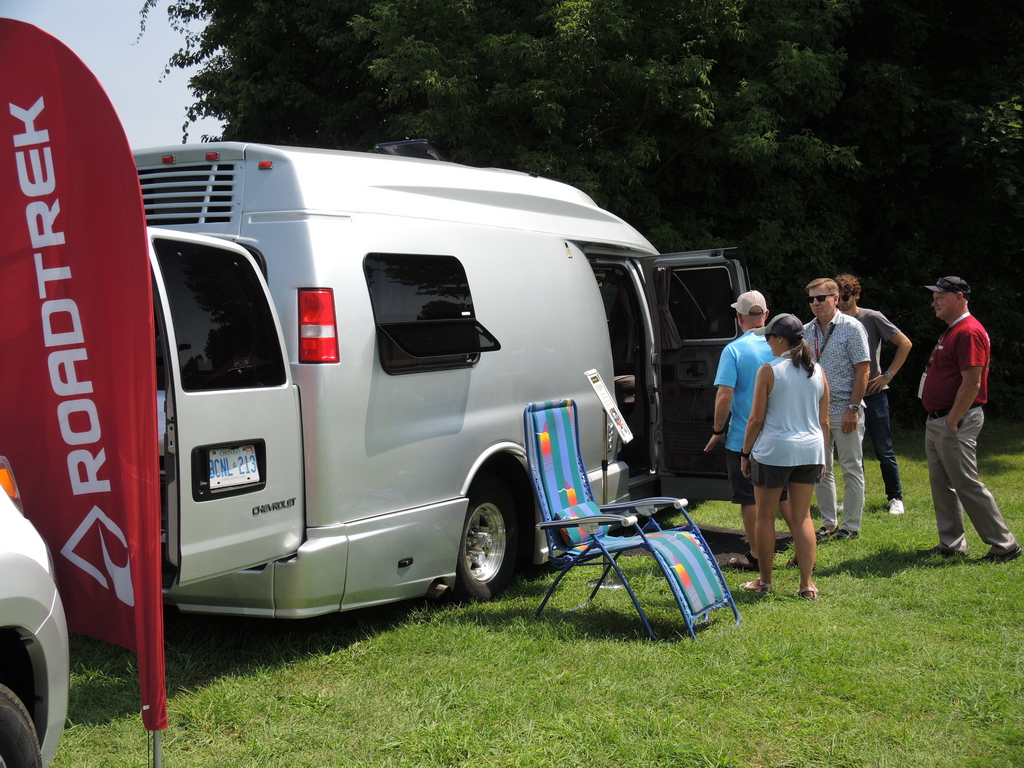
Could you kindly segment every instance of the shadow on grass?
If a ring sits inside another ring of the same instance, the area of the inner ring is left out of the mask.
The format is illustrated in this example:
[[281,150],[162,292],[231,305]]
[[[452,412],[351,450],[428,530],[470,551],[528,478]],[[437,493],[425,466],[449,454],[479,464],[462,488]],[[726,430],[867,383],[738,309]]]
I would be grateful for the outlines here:
[[[518,576],[503,600],[494,603],[464,604],[447,616],[448,620],[507,633],[511,627],[537,627],[538,633],[553,634],[562,642],[577,640],[599,642],[648,643],[652,642],[627,592],[621,588],[599,590],[592,602],[584,603],[591,591],[588,584],[600,574],[600,569],[575,569],[565,577],[539,617],[535,614],[556,575],[555,571],[544,566],[526,575]],[[649,558],[641,551],[640,557],[633,558],[626,574],[660,642],[692,642],[684,620],[660,571],[651,559],[649,568],[638,564]],[[734,627],[734,617],[729,607],[712,611],[708,620],[694,626],[698,641],[705,630],[718,626]],[[736,594],[737,606],[744,600]]]
[[[261,669],[281,667],[308,657],[332,653],[402,625],[418,610],[430,604],[426,598],[293,621],[288,620],[184,614],[171,607],[164,608],[167,697],[201,687],[222,677],[247,675]],[[136,654],[128,650],[84,635],[72,634],[70,657],[73,678],[69,711],[70,722],[97,726],[139,712],[139,695]]]
[[908,570],[938,569],[969,566],[978,561],[963,557],[944,557],[940,555],[919,555],[916,550],[907,550],[891,545],[878,550],[867,556],[859,558],[847,559],[829,566],[815,568],[815,574],[825,577],[843,574],[858,578],[887,578]]
[[[203,687],[223,677],[248,675],[260,670],[280,668],[310,657],[327,655],[407,625],[435,620],[484,627],[496,633],[535,631],[541,635],[554,635],[561,641],[574,640],[621,643],[650,642],[635,609],[623,590],[602,590],[589,606],[563,614],[587,596],[583,583],[597,574],[570,574],[539,619],[534,614],[556,574],[548,565],[532,566],[516,578],[503,599],[492,603],[468,604],[414,600],[293,621],[288,620],[184,614],[171,607],[165,609],[165,645],[168,697]],[[83,635],[73,635],[71,650],[73,681],[69,717],[75,724],[98,725],[138,713],[139,699],[135,653]],[[660,640],[691,642],[683,620],[656,566],[643,567],[644,557],[630,558],[629,576]],[[863,558],[847,560],[818,569],[822,576],[846,573],[859,578],[887,577],[908,569],[954,567],[958,561],[923,556],[891,546]],[[746,551],[741,531],[728,529],[704,532],[716,554]],[[757,575],[728,570],[724,572],[741,613],[757,605],[763,598],[738,588],[739,583]],[[709,622],[696,627],[698,640],[706,630],[733,629],[731,610],[713,610]]]
[[[581,600],[582,580],[597,577],[595,572],[569,575],[539,619],[534,614],[556,573],[546,565],[530,567],[516,577],[502,601],[475,604],[418,599],[293,621],[277,619],[184,614],[171,607],[164,608],[167,697],[204,687],[224,677],[243,677],[261,670],[282,668],[310,657],[327,655],[407,625],[437,620],[487,628],[504,634],[516,628],[536,626],[539,634],[554,634],[563,640],[651,642],[625,590],[601,590],[590,606],[558,616]],[[71,648],[72,681],[69,721],[85,725],[101,725],[139,713],[139,696],[136,655],[129,650],[83,635],[73,634]],[[630,579],[660,640],[691,640],[670,593],[652,561],[648,572],[641,558],[631,558]],[[726,620],[732,626],[730,610],[713,611],[710,625]],[[706,625],[697,625],[698,638]]]

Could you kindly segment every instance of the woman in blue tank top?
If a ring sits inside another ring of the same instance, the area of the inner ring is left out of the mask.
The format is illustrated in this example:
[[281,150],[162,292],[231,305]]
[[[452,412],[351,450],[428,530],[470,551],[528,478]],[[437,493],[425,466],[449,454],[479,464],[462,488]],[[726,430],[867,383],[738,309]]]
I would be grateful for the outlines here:
[[829,432],[829,389],[821,366],[815,363],[813,355],[803,336],[803,324],[792,314],[783,314],[776,317],[765,327],[753,331],[766,337],[776,359],[760,367],[757,375],[751,413],[747,425],[741,459],[742,472],[753,482],[757,513],[754,546],[760,567],[759,579],[740,585],[745,589],[765,594],[772,590],[772,574],[775,540],[775,519],[783,486],[788,489],[791,513],[787,523],[793,538],[796,560],[800,570],[799,597],[817,600],[818,590],[812,580],[816,554],[816,536],[809,512],[814,486],[821,477],[825,461],[825,437]]

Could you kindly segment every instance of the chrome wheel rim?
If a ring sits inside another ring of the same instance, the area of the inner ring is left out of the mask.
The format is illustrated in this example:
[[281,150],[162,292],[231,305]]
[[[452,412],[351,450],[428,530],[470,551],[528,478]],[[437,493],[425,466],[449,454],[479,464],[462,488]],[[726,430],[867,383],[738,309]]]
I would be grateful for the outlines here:
[[498,507],[486,501],[475,509],[467,524],[465,535],[465,559],[466,571],[476,582],[489,582],[500,569],[505,553],[507,540],[504,519]]

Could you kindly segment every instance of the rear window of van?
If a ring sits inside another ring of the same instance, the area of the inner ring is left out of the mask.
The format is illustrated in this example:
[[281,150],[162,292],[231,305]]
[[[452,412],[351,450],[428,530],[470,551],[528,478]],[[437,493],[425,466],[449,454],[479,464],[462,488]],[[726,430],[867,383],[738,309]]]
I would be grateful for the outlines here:
[[176,345],[170,356],[177,357],[177,370],[183,390],[191,392],[285,385],[287,381],[284,356],[267,296],[250,262],[235,252],[202,244],[156,238],[154,245],[168,300]]

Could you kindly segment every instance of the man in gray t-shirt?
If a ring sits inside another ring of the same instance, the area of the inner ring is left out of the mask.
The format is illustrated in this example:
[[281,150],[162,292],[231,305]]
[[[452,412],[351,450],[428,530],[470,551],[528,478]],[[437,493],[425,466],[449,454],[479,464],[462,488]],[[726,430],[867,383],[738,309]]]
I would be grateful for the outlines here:
[[[836,277],[835,281],[839,289],[839,308],[841,312],[855,318],[863,324],[867,332],[871,367],[864,401],[865,407],[865,426],[871,438],[877,459],[878,458],[888,500],[888,509],[891,514],[902,514],[904,510],[899,469],[894,449],[891,426],[891,417],[887,392],[889,382],[900,370],[912,347],[912,342],[882,312],[859,307],[858,303],[861,293],[861,286],[858,279],[852,275],[844,274]],[[888,367],[881,367],[880,353],[882,341],[892,342],[897,348],[892,361]]]

